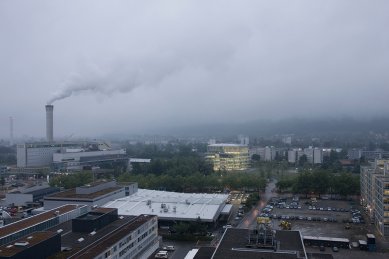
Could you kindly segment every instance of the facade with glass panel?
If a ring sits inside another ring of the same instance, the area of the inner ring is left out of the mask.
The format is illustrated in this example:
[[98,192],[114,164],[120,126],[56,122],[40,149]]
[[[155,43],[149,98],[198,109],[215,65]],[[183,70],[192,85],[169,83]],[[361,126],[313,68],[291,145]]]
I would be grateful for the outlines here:
[[215,171],[225,170],[226,171],[237,171],[246,170],[249,166],[249,149],[247,145],[229,144],[212,144],[208,146],[208,152],[206,156],[207,160],[211,162]]

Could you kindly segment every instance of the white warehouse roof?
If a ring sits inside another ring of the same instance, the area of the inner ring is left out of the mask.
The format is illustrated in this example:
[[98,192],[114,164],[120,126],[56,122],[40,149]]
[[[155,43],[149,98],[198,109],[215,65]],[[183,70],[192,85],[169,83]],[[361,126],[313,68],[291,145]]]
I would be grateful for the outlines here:
[[209,194],[187,193],[181,193],[161,191],[142,189],[138,189],[138,191],[132,195],[124,198],[117,199],[106,204],[102,207],[117,208],[119,215],[129,215],[136,216],[142,214],[146,214],[157,215],[159,219],[166,220],[172,220],[195,221],[200,217],[200,220],[204,222],[211,222],[216,221],[224,207],[228,195],[224,194]]

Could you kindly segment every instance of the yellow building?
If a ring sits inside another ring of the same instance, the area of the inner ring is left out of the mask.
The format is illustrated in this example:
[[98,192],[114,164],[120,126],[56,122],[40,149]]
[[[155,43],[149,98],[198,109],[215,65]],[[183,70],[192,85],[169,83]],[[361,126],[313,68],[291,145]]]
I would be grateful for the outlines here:
[[207,158],[213,165],[213,170],[217,171],[221,170],[232,171],[246,170],[249,165],[249,150],[247,145],[231,144],[212,144],[208,145],[208,149]]

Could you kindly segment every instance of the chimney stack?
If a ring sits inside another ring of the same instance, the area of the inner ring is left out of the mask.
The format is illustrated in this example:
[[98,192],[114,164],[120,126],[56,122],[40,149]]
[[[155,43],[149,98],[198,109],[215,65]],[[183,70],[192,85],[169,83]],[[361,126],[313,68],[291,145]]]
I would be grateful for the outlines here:
[[47,105],[45,106],[46,110],[46,133],[47,141],[49,142],[53,142],[53,105]]

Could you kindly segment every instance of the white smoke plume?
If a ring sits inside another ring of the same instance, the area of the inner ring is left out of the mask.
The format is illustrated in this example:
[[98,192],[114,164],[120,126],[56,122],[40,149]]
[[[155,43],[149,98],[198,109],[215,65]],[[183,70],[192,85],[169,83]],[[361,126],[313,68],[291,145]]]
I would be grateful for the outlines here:
[[181,66],[176,62],[168,62],[172,60],[161,59],[157,59],[150,62],[133,62],[123,61],[111,63],[111,62],[107,65],[98,65],[94,64],[85,69],[81,72],[75,73],[68,78],[62,85],[57,92],[54,93],[47,103],[47,104],[51,104],[56,101],[67,98],[71,96],[86,92],[97,93],[106,95],[110,95],[116,93],[127,93],[140,86],[153,86],[157,85],[166,77],[179,70]]

